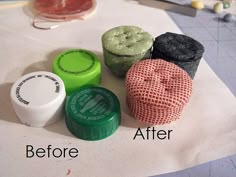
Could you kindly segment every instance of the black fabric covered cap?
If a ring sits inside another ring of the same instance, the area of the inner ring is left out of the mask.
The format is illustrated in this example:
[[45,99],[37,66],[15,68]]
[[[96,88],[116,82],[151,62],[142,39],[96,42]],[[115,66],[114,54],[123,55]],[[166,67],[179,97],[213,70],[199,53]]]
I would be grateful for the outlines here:
[[200,43],[194,39],[185,35],[167,32],[167,33],[161,35],[155,38],[155,40],[153,46],[153,51],[152,58],[161,58],[167,60],[186,62],[191,62],[197,60],[201,58],[204,52],[204,46]]

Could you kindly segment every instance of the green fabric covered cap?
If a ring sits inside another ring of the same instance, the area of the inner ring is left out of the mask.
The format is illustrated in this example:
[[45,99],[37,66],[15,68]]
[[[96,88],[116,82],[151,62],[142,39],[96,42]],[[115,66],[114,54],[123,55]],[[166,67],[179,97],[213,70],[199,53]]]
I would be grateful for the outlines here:
[[134,26],[120,26],[111,29],[103,34],[102,39],[102,41],[104,49],[105,49],[111,53],[118,55],[129,56],[140,55],[138,54],[144,53],[152,47],[153,43],[153,39],[151,35],[147,32],[143,31],[141,28]]

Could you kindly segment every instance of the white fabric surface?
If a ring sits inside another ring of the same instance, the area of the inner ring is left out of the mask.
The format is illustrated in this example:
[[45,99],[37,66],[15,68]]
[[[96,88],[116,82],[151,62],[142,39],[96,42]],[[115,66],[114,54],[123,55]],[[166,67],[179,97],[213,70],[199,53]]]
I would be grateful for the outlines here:
[[[139,26],[156,36],[168,31],[175,32],[181,32],[164,11],[141,6],[125,0],[99,0],[96,14],[87,20],[68,23],[54,30],[46,31],[34,29],[30,24],[30,19],[21,8],[1,10],[0,14],[0,92],[0,176],[36,177],[51,177],[66,176],[67,172],[71,170],[70,176],[118,176],[148,176],[178,170],[236,153],[236,102],[235,98],[209,67],[203,59],[194,80],[194,90],[190,102],[185,109],[180,120],[164,126],[154,126],[158,129],[173,130],[171,140],[133,140],[136,131],[138,126],[146,127],[129,116],[125,102],[125,93],[124,80],[115,78],[103,65],[102,85],[112,91],[118,96],[122,106],[122,121],[121,125],[115,134],[104,140],[92,142],[80,140],[71,135],[65,126],[64,119],[46,128],[34,128],[23,125],[17,119],[10,102],[9,93],[12,83],[22,75],[32,71],[43,70],[50,71],[52,60],[59,51],[70,48],[82,48],[94,51],[102,58],[101,36],[106,30],[119,25],[134,25]],[[25,147],[28,143],[36,147],[46,147],[50,144],[54,147],[77,147],[80,155],[75,159],[35,158],[26,160],[25,153]]]

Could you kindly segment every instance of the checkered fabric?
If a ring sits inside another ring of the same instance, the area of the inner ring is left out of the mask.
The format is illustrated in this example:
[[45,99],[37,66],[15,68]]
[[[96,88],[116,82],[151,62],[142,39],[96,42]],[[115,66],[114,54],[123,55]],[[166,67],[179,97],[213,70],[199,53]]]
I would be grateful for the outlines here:
[[132,115],[137,119],[144,122],[152,124],[166,124],[178,119],[186,103],[188,102],[192,92],[192,80],[186,72],[182,69],[176,65],[165,61],[161,59],[152,60],[148,59],[139,62],[133,65],[129,70],[126,76],[127,101],[127,105]]

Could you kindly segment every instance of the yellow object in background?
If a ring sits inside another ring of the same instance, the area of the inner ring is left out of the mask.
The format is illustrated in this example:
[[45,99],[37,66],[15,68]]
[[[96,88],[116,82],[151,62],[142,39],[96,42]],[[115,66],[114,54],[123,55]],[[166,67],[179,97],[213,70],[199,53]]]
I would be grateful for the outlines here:
[[199,10],[204,8],[204,3],[202,1],[194,0],[193,2],[192,0],[191,6],[194,8]]
[[223,3],[221,2],[216,3],[213,8],[213,9],[215,13],[219,13],[223,12]]
[[29,2],[30,1],[21,1],[17,2],[1,2],[0,5],[0,10],[3,9],[13,8],[20,7],[27,5]]

